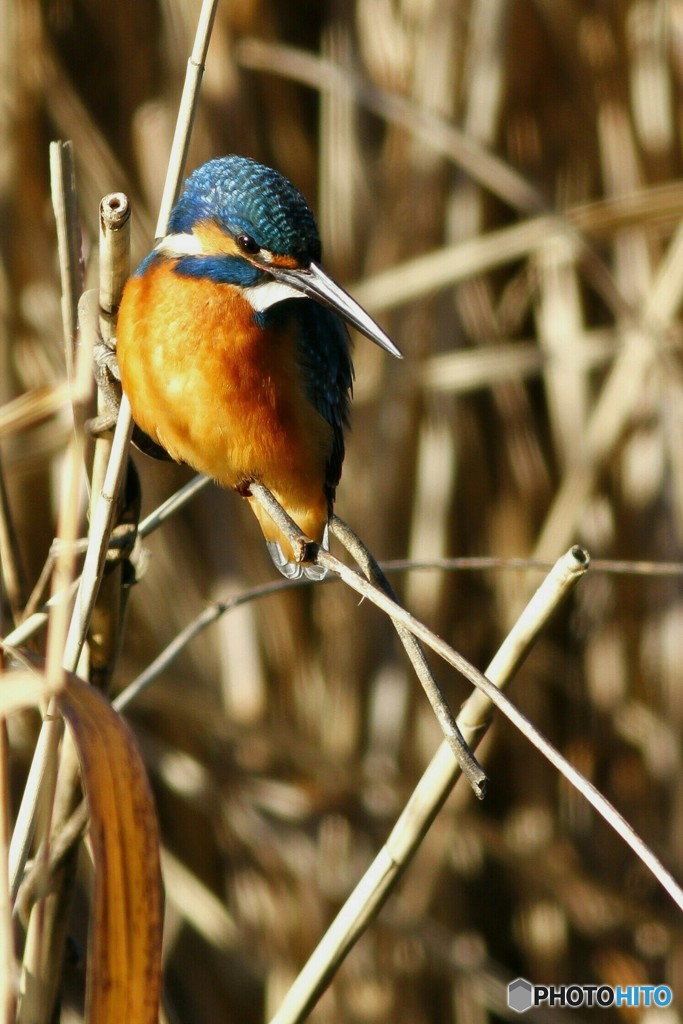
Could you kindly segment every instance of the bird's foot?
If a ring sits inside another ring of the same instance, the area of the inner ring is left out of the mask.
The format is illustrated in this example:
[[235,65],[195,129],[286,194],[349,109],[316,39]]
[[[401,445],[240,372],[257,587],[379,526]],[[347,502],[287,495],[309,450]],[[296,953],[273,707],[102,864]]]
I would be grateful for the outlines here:
[[300,551],[294,551],[296,561],[288,560],[277,541],[267,541],[266,543],[269,554],[278,571],[286,578],[290,580],[307,579],[313,581],[323,580],[327,574],[327,569],[314,563],[320,545],[310,542],[303,542]]
[[111,430],[115,425],[122,396],[120,375],[116,359],[116,342],[114,338],[106,339],[102,336],[100,324],[100,311],[98,295],[96,289],[89,289],[82,294],[78,306],[78,325],[81,338],[93,338],[93,374],[102,399],[100,403],[100,414],[86,422],[86,429],[97,437]]
[[85,425],[87,432],[95,437],[99,437],[113,430],[116,424],[116,413],[107,412],[97,416],[87,419]]
[[94,346],[93,365],[94,376],[99,391],[103,399],[104,411],[97,416],[86,421],[86,429],[96,437],[111,431],[115,426],[121,402],[122,394],[119,369],[116,361],[115,340],[107,341],[98,336]]

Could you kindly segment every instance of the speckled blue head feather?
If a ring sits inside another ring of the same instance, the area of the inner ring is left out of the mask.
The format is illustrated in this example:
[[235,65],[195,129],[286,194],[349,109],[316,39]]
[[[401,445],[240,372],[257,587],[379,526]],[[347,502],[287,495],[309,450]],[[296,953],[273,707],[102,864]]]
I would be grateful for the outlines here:
[[243,232],[252,236],[259,246],[276,254],[291,256],[303,265],[321,260],[321,247],[316,221],[304,197],[290,181],[276,171],[247,158],[233,155],[209,161],[193,172],[186,181],[180,198],[172,213],[168,227],[169,233],[189,233],[198,222],[211,220],[232,235]]

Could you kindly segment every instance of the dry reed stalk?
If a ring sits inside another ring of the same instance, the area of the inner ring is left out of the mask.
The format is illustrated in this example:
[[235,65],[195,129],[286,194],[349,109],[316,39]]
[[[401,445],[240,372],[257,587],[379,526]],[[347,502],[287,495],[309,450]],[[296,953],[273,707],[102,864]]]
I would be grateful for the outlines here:
[[0,459],[0,566],[2,573],[2,581],[13,622],[17,622],[26,603],[26,580],[18,545],[18,538],[9,502],[4,471]]
[[217,0],[203,0],[199,15],[192,52],[188,59],[187,70],[177,118],[175,132],[168,163],[164,191],[158,217],[155,237],[160,238],[165,234],[167,222],[180,190],[180,186],[185,169],[189,146],[210,39],[218,5]]
[[68,382],[55,385],[49,386],[21,395],[9,402],[5,403],[0,412],[0,439],[25,430],[45,420],[53,417],[63,409],[72,394]]
[[[612,367],[586,425],[580,460],[568,470],[558,490],[535,547],[534,557],[544,558],[570,536],[594,486],[596,475],[617,444],[642,393],[644,383],[649,379],[658,350],[658,341],[678,310],[683,294],[683,231],[678,229],[653,279],[642,310],[643,333],[632,329],[625,332],[625,345]],[[646,325],[652,325],[648,333]]]
[[524,212],[536,212],[543,204],[538,192],[508,165],[480,146],[446,119],[394,93],[378,90],[349,72],[348,68],[340,68],[330,62],[291,47],[270,44],[262,40],[248,39],[240,45],[237,55],[239,62],[247,67],[295,79],[317,89],[336,88],[344,92],[351,92],[357,101],[390,125],[405,129],[439,153],[446,155],[476,180],[516,208]]
[[70,380],[75,372],[77,333],[78,302],[83,291],[84,271],[82,260],[80,222],[78,212],[73,145],[68,142],[53,142],[50,149],[53,206],[55,213],[62,299],[61,308],[67,375]]
[[618,335],[612,328],[583,332],[573,335],[571,350],[565,348],[549,353],[540,352],[538,345],[532,341],[499,344],[493,339],[480,349],[465,349],[425,359],[421,369],[421,380],[428,391],[458,393],[474,391],[506,381],[522,381],[526,378],[539,376],[550,363],[558,376],[566,366],[574,372],[597,370],[613,361],[619,345]]
[[[471,195],[482,234],[505,245],[511,212],[490,198],[481,181],[509,199],[531,193],[592,243],[622,292],[634,281],[637,310],[599,298],[575,242],[564,252],[558,231],[501,263],[494,246],[470,253],[470,270],[455,265],[455,288],[477,277],[457,307],[446,272],[437,291],[428,272],[405,303],[397,291],[385,311],[410,358],[395,376],[359,345],[357,401],[338,507],[382,555],[419,554],[521,554],[531,550],[558,489],[558,468],[587,447],[578,425],[623,399],[616,384],[601,398],[609,366],[637,331],[655,341],[647,394],[616,414],[615,443],[592,475],[579,528],[593,555],[592,573],[526,665],[521,697],[532,719],[637,823],[643,836],[675,866],[680,862],[676,736],[681,718],[678,538],[683,534],[676,316],[663,332],[642,323],[642,310],[681,210],[679,128],[673,114],[680,85],[680,50],[672,6],[655,0],[602,8],[578,2],[507,4],[498,23],[462,0],[401,6],[360,2],[316,10],[309,24],[286,27],[287,48],[271,49],[285,35],[275,4],[222,9],[192,161],[235,150],[273,162],[314,195],[317,152],[323,169],[318,200],[331,270],[359,283],[449,248],[455,195]],[[411,699],[382,622],[364,634],[367,606],[359,614],[339,586],[283,594],[253,608],[258,638],[254,670],[230,632],[204,636],[182,660],[155,659],[160,647],[177,654],[192,633],[193,600],[212,597],[209,577],[236,602],[261,578],[260,543],[232,501],[208,491],[168,538],[157,534],[145,586],[149,601],[137,600],[122,676],[165,679],[128,712],[147,737],[173,853],[216,893],[226,893],[238,932],[234,946],[208,951],[187,928],[173,927],[167,953],[170,992],[181,991],[196,1021],[216,1020],[231,1004],[242,1021],[258,1021],[264,997],[272,1008],[373,853],[439,737]],[[461,815],[458,800],[445,806],[395,905],[349,959],[317,1014],[331,1021],[358,1017],[374,1024],[433,1024],[505,1013],[505,983],[518,963],[530,977],[648,978],[674,978],[681,949],[669,916],[658,907],[648,880],[630,867],[616,839],[596,829],[584,806],[503,729],[492,745],[493,795],[476,814]],[[30,211],[45,206],[30,172],[41,143],[27,134],[43,81],[51,90],[33,124],[47,111],[76,142],[91,232],[101,188],[120,186],[112,154],[134,152],[120,106],[107,113],[70,58],[78,49],[67,21],[49,23],[44,77],[12,83],[24,121],[11,137],[28,203],[6,194],[36,265],[27,276],[20,251],[3,249],[0,338],[20,323],[16,350],[1,352],[3,383],[32,390],[53,383],[39,315],[24,324],[18,311],[31,308],[26,281],[53,284],[39,257],[51,244]],[[477,664],[498,640],[522,582],[499,572],[452,574],[448,557],[402,593]],[[147,108],[166,118],[169,96],[180,94],[177,10],[166,4],[149,52],[149,67],[159,61],[160,88],[137,94],[136,123]],[[37,510],[17,499],[17,470],[54,456],[41,435],[21,432],[3,442],[8,487],[24,555],[47,548],[32,530]],[[462,152],[460,137],[477,128],[472,187],[435,154]],[[264,691],[252,719],[236,729],[231,694],[249,691],[253,671]],[[151,505],[180,485],[173,471],[145,467],[145,492]],[[142,171],[164,150],[165,126],[137,137]],[[324,94],[324,100],[266,71],[272,55]],[[147,245],[153,221],[137,201],[136,251]],[[197,806],[196,773],[215,780],[214,804]],[[629,574],[608,582],[594,570],[612,554]],[[332,232],[330,197],[342,195],[345,221]],[[35,68],[34,49],[18,39],[23,64]],[[179,601],[165,603],[180,577],[188,583]],[[153,630],[145,605],[163,602]],[[219,609],[207,608],[194,625],[215,621]],[[296,795],[282,812],[284,779]],[[234,55],[260,69],[243,73]],[[370,116],[358,83],[376,105]],[[458,206],[463,234],[470,209]]]

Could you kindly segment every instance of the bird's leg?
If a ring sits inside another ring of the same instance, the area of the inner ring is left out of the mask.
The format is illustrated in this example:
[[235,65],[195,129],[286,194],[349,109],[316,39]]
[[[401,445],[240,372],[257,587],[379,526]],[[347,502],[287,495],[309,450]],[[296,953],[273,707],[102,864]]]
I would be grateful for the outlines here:
[[[487,777],[461,733],[453,715],[433,675],[421,645],[415,636],[400,622],[394,620],[394,626],[434,711],[445,738],[469,783],[479,800],[485,796]],[[374,557],[351,528],[334,514],[330,520],[330,531],[346,548],[355,559],[369,581],[382,590],[395,602],[396,598],[392,588]]]

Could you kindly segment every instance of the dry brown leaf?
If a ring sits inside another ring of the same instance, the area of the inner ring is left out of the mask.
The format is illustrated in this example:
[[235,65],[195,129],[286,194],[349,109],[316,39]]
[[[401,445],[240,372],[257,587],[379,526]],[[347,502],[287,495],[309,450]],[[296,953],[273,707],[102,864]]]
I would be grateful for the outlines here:
[[161,970],[162,900],[158,829],[152,793],[137,745],[128,727],[95,689],[72,676],[65,691],[59,697],[59,706],[76,744],[90,812],[90,832],[95,868],[95,881],[89,946],[86,1020],[92,1024],[156,1024],[158,1017]]

